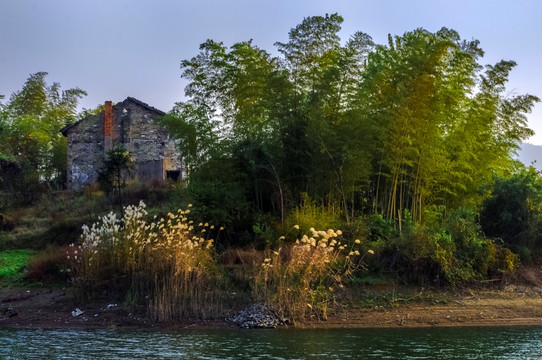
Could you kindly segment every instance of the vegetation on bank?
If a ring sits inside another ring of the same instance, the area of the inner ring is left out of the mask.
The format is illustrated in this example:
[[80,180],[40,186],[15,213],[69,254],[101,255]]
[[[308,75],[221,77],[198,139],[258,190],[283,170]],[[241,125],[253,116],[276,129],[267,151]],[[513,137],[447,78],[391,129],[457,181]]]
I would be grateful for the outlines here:
[[[145,203],[141,201],[138,206],[132,205],[125,207],[121,218],[112,212],[102,217],[90,227],[84,224],[79,245],[71,244],[65,251],[69,279],[78,289],[78,294],[90,300],[106,290],[133,306],[146,309],[151,317],[160,320],[179,319],[185,317],[212,317],[223,313],[232,300],[231,292],[237,291],[232,285],[233,277],[226,274],[227,267],[219,263],[211,236],[219,237],[224,228],[201,222],[197,224],[189,218],[190,209],[169,213],[164,217],[148,218]],[[355,269],[363,265],[358,247],[362,242],[358,239],[350,243],[342,238],[342,231],[329,229],[325,231],[312,229],[310,236],[304,235],[293,244],[284,244],[277,249],[266,249],[264,261],[247,264],[245,275],[248,281],[248,293],[252,293],[254,301],[274,303],[284,316],[293,320],[300,320],[314,314],[321,318],[326,318],[328,305],[333,299],[333,292],[343,287],[341,278],[352,275]],[[293,229],[300,230],[296,224]]]
[[342,16],[334,15],[308,17],[290,31],[287,43],[277,43],[277,56],[247,41],[228,46],[210,39],[201,45],[199,55],[180,64],[187,82],[186,101],[179,103],[161,120],[179,140],[189,176],[181,183],[126,183],[122,175],[130,168],[129,152],[119,148],[109,154],[99,185],[90,184],[78,194],[62,190],[65,174],[65,143],[58,130],[74,119],[77,100],[85,93],[77,88],[60,92],[58,84],[46,85],[44,73],[35,74],[0,109],[0,249],[35,249],[41,252],[28,264],[28,277],[36,281],[73,281],[81,297],[114,296],[162,320],[187,316],[208,317],[221,308],[243,301],[272,301],[287,316],[298,319],[313,315],[325,318],[328,305],[344,285],[384,278],[397,283],[455,286],[483,279],[499,278],[523,264],[541,263],[542,255],[542,177],[512,159],[519,143],[533,134],[526,124],[526,115],[538,100],[535,96],[510,94],[505,87],[515,62],[503,60],[493,65],[482,65],[483,52],[478,41],[463,41],[457,32],[445,28],[433,33],[421,28],[389,39],[388,44],[376,45],[369,35],[357,31],[344,43],[339,38]]
[[183,316],[205,314],[212,317],[221,308],[219,299],[214,298],[220,291],[219,272],[214,260],[213,241],[208,235],[215,227],[202,223],[196,225],[186,217],[190,210],[179,210],[175,213],[170,212],[164,217],[155,217],[149,222],[144,202],[140,202],[138,206],[127,206],[119,219],[112,211],[90,227],[84,225],[80,245],[71,244],[66,252],[66,256],[71,265],[73,280],[80,289],[80,294],[85,294],[91,297],[103,290],[112,291],[121,294],[134,305],[147,305],[151,316],[159,320],[166,320]]
[[29,259],[32,255],[31,251],[27,250],[23,250],[5,250],[0,253],[0,279],[11,279],[16,278],[27,265]]

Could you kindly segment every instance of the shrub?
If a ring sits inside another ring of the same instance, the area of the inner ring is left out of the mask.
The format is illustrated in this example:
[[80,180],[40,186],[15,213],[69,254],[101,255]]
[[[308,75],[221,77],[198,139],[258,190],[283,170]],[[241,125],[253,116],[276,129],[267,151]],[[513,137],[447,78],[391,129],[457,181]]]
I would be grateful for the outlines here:
[[252,228],[254,235],[254,245],[260,248],[280,246],[280,240],[277,242],[276,226],[273,226],[273,217],[262,213],[257,213],[255,217],[255,222]]
[[66,256],[66,252],[71,249],[67,246],[61,247],[51,247],[37,254],[28,260],[28,271],[25,277],[33,281],[45,282],[62,281],[66,281],[70,276],[69,265],[69,261]]
[[11,231],[15,228],[15,224],[13,220],[9,217],[1,213],[0,214],[0,231],[7,231],[7,232]]
[[380,243],[385,242],[394,237],[397,236],[397,232],[392,221],[384,219],[381,214],[374,214],[369,216],[367,220],[369,231],[369,241],[374,242],[378,242]]
[[286,226],[291,229],[294,225],[298,225],[301,234],[308,233],[310,228],[314,227],[323,229],[328,228],[335,228],[342,223],[340,210],[332,206],[319,205],[312,200],[310,198],[305,192],[302,196],[302,205],[296,208],[286,219]]
[[531,166],[528,170],[523,169],[506,178],[496,176],[491,196],[485,199],[480,216],[480,221],[485,234],[489,237],[502,240],[504,244],[519,254],[523,263],[537,262],[542,260],[542,239],[539,235],[542,230],[542,176]]
[[121,146],[117,146],[110,149],[107,153],[107,157],[104,161],[103,168],[98,171],[98,182],[102,190],[108,194],[113,193],[120,195],[122,190],[126,185],[126,179],[131,177],[135,167],[131,153]]
[[125,206],[123,217],[118,219],[114,213],[107,214],[91,227],[84,226],[80,246],[73,245],[73,259],[75,267],[75,279],[81,290],[91,294],[101,290],[119,291],[134,305],[145,305],[151,316],[158,320],[166,320],[189,316],[205,317],[214,315],[213,311],[220,308],[222,300],[217,294],[220,287],[221,276],[216,266],[213,249],[213,240],[208,237],[209,232],[216,232],[215,228],[206,223],[195,226],[186,218],[190,210],[178,210],[177,214],[168,213],[167,217],[148,222],[146,216],[145,204],[141,201],[139,206]]
[[222,237],[227,239],[229,245],[236,246],[245,246],[249,244],[254,240],[252,236],[243,236],[243,232],[251,228],[253,221],[252,217],[253,213],[243,193],[243,190],[237,183],[225,180],[224,181],[202,178],[198,178],[193,181],[192,177],[186,190],[187,197],[193,200],[195,204],[192,216],[202,221],[205,219],[214,224],[223,226],[227,229],[227,233]]
[[409,226],[394,243],[402,258],[402,264],[408,268],[407,274],[408,280],[445,282],[452,285],[456,285],[469,280],[483,278],[489,275],[513,270],[517,265],[517,258],[510,251],[484,236],[476,219],[476,212],[468,208],[457,208],[445,216],[442,208],[432,212],[424,225]]
[[[256,275],[253,287],[253,291],[257,300],[268,301],[275,304],[283,315],[294,320],[301,320],[314,313],[318,318],[326,318],[328,306],[337,288],[342,288],[342,278],[351,274],[355,265],[353,258],[360,255],[358,250],[351,250],[341,237],[342,232],[338,230],[318,231],[311,227],[311,236],[304,235],[293,244],[282,247],[275,251],[268,251],[267,256],[261,265],[260,270]],[[360,240],[356,240],[355,245],[360,244]]]
[[245,298],[251,298],[246,294],[250,295],[256,274],[259,270],[260,265],[264,259],[264,251],[258,250],[254,248],[242,249],[229,248],[220,255],[218,262],[224,269],[229,276],[231,283],[237,293],[243,294]]

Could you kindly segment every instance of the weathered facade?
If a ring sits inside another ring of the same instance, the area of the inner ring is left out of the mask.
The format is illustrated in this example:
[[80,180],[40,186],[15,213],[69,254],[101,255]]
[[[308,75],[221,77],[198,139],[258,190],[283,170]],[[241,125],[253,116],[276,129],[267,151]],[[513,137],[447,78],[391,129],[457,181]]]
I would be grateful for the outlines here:
[[171,139],[167,130],[158,124],[156,120],[165,113],[131,97],[127,99],[114,105],[109,100],[105,104],[105,109],[101,113],[89,116],[63,128],[61,132],[67,139],[68,152],[67,165],[67,187],[73,189],[77,189],[87,183],[96,181],[98,175],[108,151],[115,146],[122,146],[132,153],[136,170],[135,175],[139,181],[162,180],[168,178],[179,179],[182,175],[182,168],[181,155],[175,140]]

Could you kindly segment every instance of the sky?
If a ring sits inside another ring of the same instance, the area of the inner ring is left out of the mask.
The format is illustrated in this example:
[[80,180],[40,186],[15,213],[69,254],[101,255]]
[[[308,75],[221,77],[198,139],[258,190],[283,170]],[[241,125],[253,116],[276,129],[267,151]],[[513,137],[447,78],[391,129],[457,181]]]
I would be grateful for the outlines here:
[[[181,77],[180,61],[197,55],[199,44],[210,38],[227,46],[252,39],[254,44],[276,56],[275,42],[287,42],[289,30],[299,24],[305,17],[338,13],[344,18],[341,34],[344,43],[356,30],[368,33],[377,44],[386,44],[388,35],[399,35],[420,27],[435,33],[442,27],[454,29],[466,40],[478,39],[485,54],[481,64],[494,64],[503,59],[516,61],[519,65],[512,71],[507,88],[510,94],[531,94],[542,98],[542,0],[536,0],[237,0],[0,0],[0,93],[6,96],[5,102],[14,91],[20,90],[30,74],[42,71],[48,72],[47,83],[59,82],[63,89],[78,87],[89,93],[80,103],[80,108],[94,108],[108,99],[118,103],[130,95],[163,111],[170,111],[176,102],[183,100],[186,83]],[[527,141],[542,146],[542,103],[538,103],[529,117],[529,125],[537,134]]]

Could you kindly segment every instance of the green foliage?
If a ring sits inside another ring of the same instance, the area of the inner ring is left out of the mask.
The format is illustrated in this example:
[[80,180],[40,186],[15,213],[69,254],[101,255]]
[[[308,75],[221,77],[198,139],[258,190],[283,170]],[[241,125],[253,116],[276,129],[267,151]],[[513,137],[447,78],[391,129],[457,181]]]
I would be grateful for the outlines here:
[[[274,56],[249,41],[237,43],[228,48],[223,43],[209,40],[200,45],[200,52],[192,58],[181,62],[182,75],[188,82],[185,92],[187,100],[176,107],[163,121],[178,138],[189,168],[188,187],[205,213],[226,224],[236,244],[246,244],[245,240],[272,243],[273,230],[299,225],[305,232],[309,226],[344,228],[352,237],[366,237],[385,260],[375,266],[392,268],[454,283],[488,274],[494,270],[504,248],[486,239],[479,230],[477,212],[467,213],[464,209],[479,209],[493,180],[491,174],[504,175],[514,166],[511,155],[519,142],[533,134],[526,124],[526,116],[539,99],[530,95],[509,95],[505,87],[515,63],[509,60],[486,66],[480,63],[483,53],[478,40],[466,41],[454,30],[443,28],[434,33],[421,29],[390,37],[387,44],[375,45],[369,35],[357,31],[344,43],[339,36],[343,19],[338,13],[306,18],[289,32],[287,42],[277,42],[278,55]],[[534,235],[538,223],[531,216],[529,231]],[[532,247],[533,241],[518,244],[518,250]]]
[[[426,216],[434,221],[422,226],[407,222],[399,236],[388,241],[388,248],[384,247],[381,252],[384,257],[388,257],[388,266],[395,270],[400,278],[406,281],[446,283],[454,286],[467,281],[497,275],[514,270],[518,265],[518,258],[506,248],[485,237],[476,218],[476,213],[468,208],[460,208],[445,215],[440,207]],[[412,216],[405,210],[405,219]]]
[[254,244],[258,247],[263,247],[267,248],[274,247],[278,247],[282,242],[278,235],[276,230],[273,226],[273,219],[268,215],[261,213],[256,215],[252,229],[255,237]]
[[0,252],[0,279],[6,279],[11,278],[15,276],[21,272],[21,270],[25,268],[32,253],[28,250],[8,250]]
[[480,217],[480,221],[485,234],[490,237],[502,239],[506,245],[522,255],[522,260],[528,263],[539,259],[542,254],[542,239],[539,235],[542,229],[542,179],[539,173],[531,167],[527,170],[522,169],[508,177],[495,176],[495,182],[490,196],[484,202]]
[[196,57],[182,62],[183,76],[190,81],[185,93],[190,99],[185,103],[180,103],[163,122],[179,137],[190,168],[190,178],[204,176],[197,174],[203,163],[225,157],[237,160],[244,194],[258,212],[273,209],[283,222],[289,206],[294,207],[301,203],[300,192],[305,191],[315,197],[327,196],[341,208],[346,208],[352,201],[351,196],[368,183],[368,163],[363,161],[366,150],[362,144],[367,134],[358,125],[343,100],[352,96],[367,54],[372,44],[370,37],[357,32],[344,47],[340,47],[338,35],[342,18],[335,14],[322,17],[310,17],[290,32],[290,41],[277,45],[285,61],[273,58],[266,52],[254,46],[251,41],[234,44],[229,52],[223,44],[209,40],[200,46],[200,52]]
[[236,43],[229,49],[221,43],[209,40],[202,44],[198,55],[182,62],[183,76],[189,82],[186,88],[187,101],[179,104],[164,121],[180,139],[191,172],[189,178],[202,176],[203,165],[225,157],[237,162],[238,180],[247,200],[256,211],[274,212],[283,223],[286,214],[302,204],[301,193],[306,193],[314,200],[339,209],[347,222],[353,221],[357,213],[373,211],[398,222],[404,209],[410,209],[414,223],[422,223],[426,207],[441,205],[453,209],[463,206],[478,206],[482,200],[479,189],[491,182],[490,172],[502,173],[511,163],[510,155],[520,141],[531,135],[525,116],[539,99],[529,95],[507,96],[505,86],[515,62],[503,61],[483,71],[479,60],[483,54],[478,41],[463,41],[455,30],[443,28],[435,33],[420,29],[390,38],[388,44],[375,46],[369,35],[358,31],[342,46],[339,35],[343,18],[336,14],[306,18],[289,32],[289,41],[276,43],[280,56],[276,57],[248,42]]
[[108,194],[112,194],[121,195],[122,189],[126,187],[126,180],[131,177],[134,169],[134,164],[131,153],[122,146],[117,146],[112,148],[107,152],[107,156],[105,160],[102,168],[98,173],[98,182],[102,190]]
[[473,278],[478,278],[487,275],[489,269],[495,261],[495,247],[492,241],[484,237],[480,227],[475,218],[475,214],[472,210],[465,208],[459,208],[450,215],[444,222],[444,230],[449,237],[446,237],[446,242],[437,242],[437,244],[444,244],[438,250],[442,250],[441,254],[436,258],[447,280],[453,284]]
[[369,215],[367,221],[369,229],[369,240],[373,242],[385,242],[391,239],[397,235],[397,231],[395,227],[393,222],[385,219],[382,215],[379,214]]
[[215,122],[210,120],[212,110],[205,104],[198,106],[187,103],[178,103],[172,111],[160,119],[160,122],[167,127],[171,134],[180,140],[179,146],[184,158],[188,172],[192,173],[198,170],[198,168],[213,156],[219,154],[220,145],[218,137]]
[[205,163],[200,171],[193,173],[187,186],[182,192],[184,199],[195,204],[192,213],[193,217],[199,221],[208,221],[218,226],[222,226],[226,229],[223,235],[223,242],[218,246],[232,245],[243,246],[253,241],[253,237],[245,235],[250,231],[253,224],[255,215],[245,196],[245,189],[242,185],[243,181],[235,170],[235,166],[231,159],[223,158],[215,158],[211,161]]
[[79,99],[87,94],[83,90],[76,88],[61,91],[58,82],[48,85],[45,80],[47,73],[41,72],[30,75],[22,89],[12,94],[8,102],[0,107],[0,157],[6,158],[15,163],[20,170],[15,176],[8,179],[3,179],[4,184],[0,183],[0,186],[9,188],[24,196],[27,202],[34,199],[28,197],[36,192],[44,184],[58,188],[64,186],[66,167],[66,140],[59,131],[68,124],[74,121]]
[[403,209],[411,209],[415,222],[422,222],[425,207],[441,205],[454,209],[463,205],[476,206],[480,204],[479,188],[491,181],[491,171],[501,172],[512,164],[511,153],[517,146],[517,142],[530,136],[533,132],[526,127],[525,116],[539,99],[528,95],[508,98],[504,86],[515,63],[502,61],[494,66],[487,66],[485,74],[480,72],[481,65],[477,62],[482,53],[477,41],[467,42],[461,40],[455,31],[444,28],[435,33],[420,29],[390,39],[388,46],[380,46],[370,55],[361,86],[364,96],[368,101],[367,120],[378,124],[373,131],[377,137],[375,168],[379,169],[376,186],[376,210],[391,219],[398,219]]
[[286,220],[286,227],[291,229],[294,225],[298,225],[300,233],[308,233],[311,227],[315,227],[321,229],[337,228],[342,222],[341,214],[340,210],[329,206],[320,205],[309,198],[307,194],[302,194],[302,204],[294,209]]

